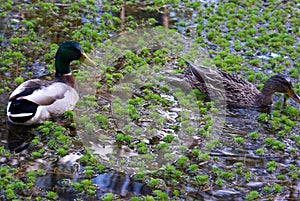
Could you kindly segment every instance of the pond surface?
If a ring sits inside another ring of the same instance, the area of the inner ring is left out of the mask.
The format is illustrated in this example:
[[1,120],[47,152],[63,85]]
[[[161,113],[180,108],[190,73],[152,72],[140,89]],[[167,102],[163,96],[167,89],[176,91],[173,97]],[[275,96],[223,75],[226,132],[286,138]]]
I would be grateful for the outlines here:
[[[300,146],[299,106],[291,100],[282,108],[283,96],[279,94],[274,95],[274,106],[263,110],[252,108],[242,109],[225,107],[217,102],[207,102],[205,96],[197,93],[187,81],[184,72],[187,67],[183,59],[188,59],[200,64],[214,67],[240,76],[261,88],[267,77],[274,73],[282,73],[290,76],[295,89],[299,95],[299,34],[299,2],[276,2],[265,3],[248,1],[234,2],[206,1],[166,4],[157,1],[150,3],[137,3],[129,1],[125,5],[117,3],[82,1],[75,3],[19,1],[3,3],[1,9],[6,15],[1,15],[1,65],[0,122],[1,144],[6,148],[1,150],[1,185],[9,186],[0,191],[1,200],[26,199],[36,200],[40,197],[52,200],[132,200],[255,200],[259,199],[282,200],[297,200],[300,196],[299,150]],[[78,86],[80,97],[73,118],[61,118],[37,127],[7,127],[5,109],[9,93],[19,84],[17,78],[21,77],[25,80],[33,78],[50,79],[54,71],[53,58],[59,43],[68,40],[77,40],[99,65],[96,69],[74,63],[72,67]],[[20,190],[21,182],[25,190]]]

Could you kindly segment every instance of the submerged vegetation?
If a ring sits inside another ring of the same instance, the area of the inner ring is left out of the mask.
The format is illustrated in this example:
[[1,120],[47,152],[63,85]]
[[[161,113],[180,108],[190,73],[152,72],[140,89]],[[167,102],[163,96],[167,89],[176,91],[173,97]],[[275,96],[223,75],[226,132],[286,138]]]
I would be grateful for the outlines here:
[[[299,1],[182,1],[169,0],[165,1],[102,1],[82,0],[74,2],[64,1],[1,1],[0,32],[1,51],[0,62],[0,103],[3,109],[1,113],[0,180],[1,185],[0,198],[6,200],[166,200],[203,199],[249,200],[268,199],[295,200],[300,197],[299,185],[300,111],[292,100],[286,107],[282,105],[283,96],[274,95],[275,103],[269,111],[250,109],[224,109],[216,102],[206,102],[206,96],[193,89],[184,81],[185,59],[198,60],[202,63],[242,77],[262,88],[264,82],[272,75],[279,73],[288,75],[294,84],[295,92],[300,94],[299,74],[300,70],[299,52],[300,22]],[[25,80],[34,78],[49,79],[54,71],[54,56],[59,44],[70,39],[79,42],[83,48],[99,65],[95,68],[83,66],[76,62],[72,63],[73,73],[78,84],[78,91],[81,97],[74,111],[69,111],[61,118],[46,122],[38,127],[11,128],[9,134],[4,114],[8,94]],[[169,27],[166,31],[162,26]]]

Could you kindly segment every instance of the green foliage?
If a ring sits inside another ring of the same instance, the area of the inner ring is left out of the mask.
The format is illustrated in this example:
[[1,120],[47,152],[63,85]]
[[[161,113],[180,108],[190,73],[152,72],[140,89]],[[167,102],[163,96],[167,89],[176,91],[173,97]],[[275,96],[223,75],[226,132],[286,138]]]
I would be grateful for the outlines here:
[[[31,2],[14,2],[10,0],[0,4],[1,16],[5,21],[0,39],[2,46],[0,60],[0,72],[2,80],[0,84],[0,95],[6,98],[13,88],[26,80],[42,76],[32,68],[36,63],[50,73],[54,72],[54,57],[59,43],[65,40],[81,41],[83,49],[89,54],[99,56],[97,63],[107,63],[94,71],[97,80],[92,80],[89,72],[76,62],[71,65],[80,90],[90,82],[97,93],[90,95],[82,94],[77,106],[79,113],[68,111],[62,117],[72,120],[78,117],[78,121],[71,123],[70,127],[49,121],[36,128],[26,156],[19,154],[25,158],[24,167],[42,160],[49,162],[57,161],[75,150],[84,155],[77,161],[84,167],[79,168],[81,180],[68,184],[85,199],[94,199],[97,187],[93,184],[91,179],[95,174],[106,172],[106,167],[98,162],[97,158],[81,144],[81,134],[96,135],[103,146],[115,142],[118,148],[129,148],[145,161],[150,157],[165,157],[171,159],[176,154],[181,154],[172,165],[166,165],[148,175],[142,169],[134,176],[142,183],[146,182],[154,190],[152,195],[127,198],[131,200],[175,200],[185,197],[187,193],[183,186],[194,186],[213,189],[229,185],[245,194],[244,199],[251,200],[268,199],[271,194],[286,192],[285,179],[296,183],[299,178],[298,166],[294,163],[284,167],[266,158],[266,167],[258,166],[267,170],[270,177],[278,179],[259,190],[254,192],[250,187],[240,188],[240,182],[255,180],[261,176],[249,170],[248,156],[241,162],[234,161],[234,165],[223,164],[225,159],[222,155],[212,155],[207,149],[238,151],[250,148],[258,157],[288,154],[292,158],[298,158],[300,138],[297,133],[299,122],[299,109],[291,105],[290,101],[286,107],[282,107],[281,102],[275,103],[270,113],[262,113],[250,120],[259,122],[255,131],[243,136],[228,137],[227,127],[221,131],[219,142],[213,143],[208,140],[215,136],[214,132],[216,119],[211,119],[211,115],[220,112],[212,102],[206,103],[203,95],[197,91],[191,96],[173,89],[169,81],[175,76],[181,77],[185,70],[181,52],[173,50],[179,48],[185,51],[185,46],[168,48],[147,44],[141,40],[136,40],[136,44],[145,44],[137,51],[126,43],[128,51],[118,48],[116,55],[113,49],[115,41],[110,43],[106,41],[116,35],[133,32],[143,27],[153,28],[159,20],[152,14],[163,13],[166,8],[177,17],[168,22],[171,28],[180,27],[180,32],[197,44],[207,49],[216,67],[231,73],[241,75],[261,89],[265,81],[273,73],[289,74],[294,84],[299,76],[299,25],[297,1],[280,2],[270,1],[267,6],[258,1],[229,1],[219,2],[164,0],[145,1],[141,4],[134,0],[106,1],[101,2],[101,14],[97,2],[89,0],[53,2],[37,1],[33,7]],[[29,192],[34,192],[38,195],[37,200],[54,200],[59,199],[54,188],[44,192],[36,187],[37,177],[44,175],[46,171],[39,171],[25,173],[16,166],[7,166],[4,162],[0,169],[0,183],[3,188],[0,192],[5,200],[29,200],[34,199]],[[140,91],[125,91],[133,94],[125,103],[112,100],[114,114],[110,113],[110,106],[99,104],[102,94],[118,92],[117,84],[127,76],[137,76],[135,90],[142,86]],[[161,115],[164,110],[170,112],[178,107],[177,100],[181,108],[197,108],[197,116],[192,116],[190,111],[176,112],[175,124],[172,118]],[[19,161],[16,154],[0,147],[1,161]],[[174,150],[178,143],[190,138],[194,133],[196,139],[189,148],[183,146],[178,150]],[[117,129],[114,115],[125,116],[124,122],[131,122]],[[122,196],[106,192],[102,200],[122,200]],[[163,42],[166,36],[154,34],[151,39]],[[118,13],[126,6],[126,19],[120,19]],[[115,63],[119,55],[124,55],[124,66]],[[141,74],[148,75],[150,69],[154,71],[147,80],[139,80]],[[148,13],[149,17],[134,15],[140,9]],[[168,100],[160,94],[172,94],[176,100]],[[164,135],[156,141],[154,140],[162,130]],[[197,125],[191,125],[191,118],[197,119]],[[111,51],[110,55],[102,55],[102,50]],[[300,93],[299,85],[295,84],[295,92]],[[113,159],[116,153],[115,149],[109,162],[114,163]],[[16,11],[25,14],[20,17],[14,15]],[[195,51],[197,59],[201,60],[199,51]],[[176,46],[175,39],[167,45]],[[171,189],[166,194],[166,186]],[[168,76],[162,74],[171,71]],[[117,161],[124,164],[128,161]],[[190,192],[196,196],[198,192]],[[183,19],[179,13],[184,13]],[[181,138],[180,134],[186,135]]]
[[104,201],[110,201],[114,199],[114,197],[115,197],[113,193],[106,193],[104,197],[101,199]]
[[24,81],[23,77],[18,77],[16,78],[15,78],[14,82],[19,85],[23,83]]
[[256,200],[261,197],[259,193],[260,192],[255,191],[251,191],[250,193],[246,195],[246,199],[249,200]]

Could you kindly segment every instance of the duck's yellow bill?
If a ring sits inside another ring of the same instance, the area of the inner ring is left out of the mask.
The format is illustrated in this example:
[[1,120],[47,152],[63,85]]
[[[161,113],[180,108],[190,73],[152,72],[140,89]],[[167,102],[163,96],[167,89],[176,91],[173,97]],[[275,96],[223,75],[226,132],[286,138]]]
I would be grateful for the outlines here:
[[95,62],[88,57],[85,53],[82,53],[80,60],[82,62],[87,64],[88,65],[93,66],[91,67],[96,67],[97,66],[96,62]]
[[285,93],[287,95],[295,101],[295,102],[300,103],[300,99],[299,95],[296,94],[293,89],[290,89],[289,91]]

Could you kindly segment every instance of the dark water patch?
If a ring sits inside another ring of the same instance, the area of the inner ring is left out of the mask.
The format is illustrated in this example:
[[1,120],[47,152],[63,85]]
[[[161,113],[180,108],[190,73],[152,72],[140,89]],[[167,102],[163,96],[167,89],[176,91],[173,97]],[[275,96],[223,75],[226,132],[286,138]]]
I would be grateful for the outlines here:
[[130,176],[123,173],[112,172],[110,173],[100,174],[92,180],[101,190],[101,191],[112,192],[119,195],[123,196],[134,195],[148,195],[152,193],[152,191],[146,184],[134,181]]
[[113,15],[120,17],[122,21],[122,27],[130,26],[134,26],[135,23],[140,27],[162,26],[166,28],[177,29],[179,33],[188,34],[191,27],[193,30],[196,26],[194,20],[198,15],[197,11],[191,8],[187,8],[184,4],[174,5],[170,4],[166,5],[153,5],[153,2],[137,2],[133,4],[126,4],[119,6],[121,7],[120,12],[113,12]]
[[[32,129],[33,128],[24,127],[20,127],[12,128],[12,126],[9,126],[8,129],[8,133],[6,137],[7,139],[6,145],[8,149],[17,153],[22,151],[28,148],[34,135]],[[4,137],[5,135],[1,136]]]
[[73,173],[69,171],[60,168],[60,172],[49,173],[42,177],[38,178],[37,183],[38,187],[44,190],[51,190],[57,192],[60,200],[72,200],[76,199],[89,200],[101,200],[106,193],[113,193],[119,195],[123,199],[130,198],[128,197],[135,196],[148,195],[152,194],[152,190],[144,183],[137,182],[133,180],[130,176],[124,173],[114,172],[114,171],[102,174],[97,174],[92,180],[92,185],[96,186],[97,189],[94,196],[86,196],[81,192],[76,191],[73,184],[82,182],[83,180],[80,172],[84,170],[84,167],[80,166],[78,168],[79,172],[74,171]]

